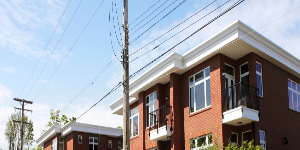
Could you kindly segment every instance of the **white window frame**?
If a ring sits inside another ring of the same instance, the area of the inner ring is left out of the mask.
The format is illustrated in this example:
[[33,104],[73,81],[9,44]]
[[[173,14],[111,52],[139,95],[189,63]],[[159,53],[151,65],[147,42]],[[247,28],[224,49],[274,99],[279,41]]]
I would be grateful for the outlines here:
[[[195,140],[195,148],[192,148],[190,147],[191,150],[201,150],[203,148],[207,148],[205,147],[212,146],[213,145],[213,141],[211,144],[208,144],[209,136],[212,136],[212,134],[208,134],[206,135],[200,136],[196,138],[191,139],[191,140]],[[197,147],[198,144],[197,141],[198,143],[197,139],[198,138],[202,138],[205,137],[205,139],[206,145],[204,146]]]
[[[257,96],[263,97],[263,86],[262,73],[262,64],[256,61],[255,67],[256,67],[256,64],[259,64],[261,69],[261,72],[256,71],[256,75],[259,75],[260,76],[261,84],[261,95],[259,95]],[[255,69],[256,69],[257,68],[255,68]],[[256,78],[256,80],[257,80],[257,79]]]
[[[112,148],[112,140],[108,140],[108,148]],[[110,144],[111,144],[111,145],[110,146]]]
[[[81,144],[83,143],[83,139],[82,135],[78,135],[78,143]],[[80,142],[79,140],[81,136],[82,141]]]
[[[131,115],[131,111],[133,111],[137,109],[137,113],[131,116],[130,115],[130,125],[131,138],[135,137],[139,135],[139,109],[137,105],[136,107],[130,110],[130,114]],[[133,136],[132,137],[133,133],[133,117],[134,119],[137,115],[138,121],[138,130],[137,135]]]
[[265,150],[266,150],[266,136],[265,131],[261,130],[259,130],[259,132],[263,132],[264,134],[264,141],[260,139],[258,140],[260,140],[260,144],[263,145],[264,143],[265,147],[263,147],[264,149]]
[[[293,88],[288,86],[288,90],[291,90],[292,92],[292,100],[294,104],[293,95],[293,93],[296,93],[297,95],[297,106],[296,110],[292,108],[288,107],[291,109],[298,112],[298,108],[299,110],[298,105],[298,95],[300,95],[300,94],[297,90],[298,86],[300,87],[300,85],[299,84],[295,82],[290,79],[287,80],[291,82],[291,86],[292,86],[292,83],[295,83],[296,85],[296,90],[293,89]],[[294,106],[293,104],[292,106]]]
[[[251,132],[253,130],[247,130],[249,131],[242,132],[242,142],[244,142],[243,135],[245,133]],[[253,134],[251,135],[253,136]],[[255,137],[251,137],[253,138]],[[249,141],[248,140],[248,142],[249,142]]]
[[[147,113],[147,106],[149,106],[149,110],[148,109],[149,114],[146,114],[146,119],[148,119],[149,125],[148,127],[147,126],[147,121],[146,124],[146,128],[147,128],[154,126],[155,125],[155,121],[157,121],[157,115],[155,119],[153,116],[153,125],[149,124],[152,122],[151,121],[150,113],[156,110],[157,110],[157,93],[156,91],[150,94],[145,97],[145,103],[148,96],[149,98],[149,100],[148,104],[147,102],[146,105],[145,109]],[[150,96],[153,95],[153,100],[151,103],[150,100]],[[156,98],[154,98],[154,93],[156,94]],[[150,111],[151,110],[151,106],[153,111]],[[155,107],[156,105],[156,109]]]
[[62,142],[60,141],[59,143],[63,145],[62,149],[60,149],[60,144],[59,146],[59,150],[64,150],[64,138],[59,138],[63,140]]
[[[231,141],[231,145],[238,145],[238,133],[234,132],[231,132],[231,134],[236,134],[237,139],[237,143],[235,143]],[[230,137],[230,139],[231,139],[231,138]]]
[[52,150],[57,150],[57,138],[54,138],[52,141]]
[[[94,145],[98,145],[99,146],[97,142],[96,144],[95,142],[95,139],[98,139],[98,141],[99,143],[99,139],[98,138],[99,137],[89,137],[89,145],[92,144],[93,145],[93,149],[94,149]],[[92,138],[93,140],[93,142],[90,142],[90,139]],[[98,147],[98,148],[99,148],[100,147]]]
[[[241,83],[241,78],[247,75],[249,75],[249,66],[248,61],[240,65],[240,70],[239,68],[240,72],[240,81]],[[247,72],[243,74],[241,72],[241,67],[246,64],[247,64],[248,64],[248,72]]]
[[[201,72],[203,72],[203,76],[205,76],[206,72],[204,71],[208,68],[210,68],[210,66],[209,66],[205,68],[189,77],[188,79],[189,89],[189,110],[190,114],[197,113],[197,112],[202,110],[206,108],[211,106],[211,104],[209,105],[207,105],[207,101],[206,88],[206,81],[211,78],[209,77],[211,76],[207,77],[206,77],[196,83],[195,82],[195,75],[196,75]],[[205,107],[201,109],[197,110],[196,105],[196,96],[195,87],[200,84],[203,83],[204,83],[204,93],[205,103]],[[193,93],[194,101],[194,112],[191,112],[190,109],[190,89],[193,88],[194,90],[194,95]],[[193,85],[190,85],[190,78],[193,77]]]

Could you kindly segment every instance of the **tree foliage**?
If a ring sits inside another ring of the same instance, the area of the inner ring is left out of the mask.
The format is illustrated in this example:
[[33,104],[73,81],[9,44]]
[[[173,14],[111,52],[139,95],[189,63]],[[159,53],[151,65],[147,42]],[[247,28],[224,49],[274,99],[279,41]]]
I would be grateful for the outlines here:
[[[11,114],[11,115],[7,123],[6,122],[5,137],[6,141],[10,142],[10,133],[12,136],[12,150],[17,150],[21,148],[21,124],[16,122],[13,122],[13,120],[17,121],[21,121],[22,117],[21,111],[17,113]],[[33,131],[34,131],[33,127],[33,123],[31,119],[30,121],[27,116],[24,115],[24,122],[31,123],[29,124],[24,124],[24,132],[23,139],[24,145],[30,147],[34,141],[33,139],[34,135]]]

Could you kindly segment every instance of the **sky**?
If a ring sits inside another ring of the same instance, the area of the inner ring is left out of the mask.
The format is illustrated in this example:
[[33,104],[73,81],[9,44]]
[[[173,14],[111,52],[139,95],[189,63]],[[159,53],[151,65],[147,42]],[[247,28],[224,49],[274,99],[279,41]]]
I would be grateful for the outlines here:
[[[72,117],[78,117],[99,100],[117,84],[122,80],[122,65],[115,57],[113,49],[117,55],[121,50],[121,38],[120,34],[122,21],[122,0],[47,0],[39,1],[29,0],[25,1],[19,0],[0,0],[0,7],[0,145],[0,149],[8,150],[8,142],[4,137],[5,125],[10,115],[15,112],[14,107],[21,107],[13,98],[21,98],[34,102],[24,108],[33,110],[32,114],[27,111],[26,115],[33,121],[35,140],[40,136],[41,131],[45,129],[50,116],[50,109],[64,110],[60,113]],[[257,31],[296,57],[300,59],[300,8],[279,19],[283,15],[300,6],[300,1],[296,0],[245,0],[244,2],[208,26],[171,51],[182,54],[218,32],[238,19]],[[194,0],[129,0],[128,4],[129,14],[129,29],[134,28],[129,33],[129,41],[133,40],[154,24],[154,26],[129,46],[129,54],[137,50],[166,32],[213,1],[209,0],[204,1]],[[232,0],[217,10],[144,56],[140,56],[157,45],[194,22],[211,11],[223,4],[226,0],[218,0],[210,6],[159,39],[130,57],[130,61],[139,56],[136,61],[129,64],[130,74],[136,71],[182,40],[210,20],[235,3],[238,0]],[[122,126],[122,116],[112,114],[109,105],[122,96],[122,90],[120,89],[110,95],[76,121],[91,124],[112,127]],[[110,61],[114,61],[104,72],[100,73]],[[159,20],[181,3],[182,4],[160,21]],[[143,13],[153,5],[149,12]],[[147,17],[153,10],[153,14]],[[66,107],[71,100],[73,102]]]

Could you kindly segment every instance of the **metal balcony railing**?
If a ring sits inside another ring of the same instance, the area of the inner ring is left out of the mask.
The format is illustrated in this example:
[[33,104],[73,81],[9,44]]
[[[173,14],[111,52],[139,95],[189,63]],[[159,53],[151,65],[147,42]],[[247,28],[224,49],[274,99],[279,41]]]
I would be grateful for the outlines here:
[[[154,125],[148,128],[150,128],[149,130],[151,131],[155,129],[157,130],[157,134],[158,133],[158,129],[163,126],[168,125],[166,126],[171,126],[170,130],[172,131],[172,120],[173,122],[172,115],[173,115],[172,112],[172,107],[168,105],[164,105],[166,106],[163,106],[154,111],[149,113],[149,114],[153,116],[153,118],[156,118],[154,122]],[[149,131],[149,135],[150,137],[150,133]],[[167,131],[167,128],[166,129]]]
[[223,109],[222,113],[240,106],[245,106],[252,109],[257,110],[259,111],[260,109],[259,102],[258,89],[255,87],[240,82],[236,84],[222,90],[222,98],[223,104],[222,109]]

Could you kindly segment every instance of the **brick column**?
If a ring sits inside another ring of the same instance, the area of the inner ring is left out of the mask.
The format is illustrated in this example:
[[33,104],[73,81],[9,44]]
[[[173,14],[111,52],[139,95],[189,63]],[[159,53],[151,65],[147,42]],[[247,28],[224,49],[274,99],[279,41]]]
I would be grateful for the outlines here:
[[180,83],[181,79],[180,75],[173,73],[171,74],[170,75],[170,106],[172,107],[173,115],[173,128],[171,142],[171,149],[174,150],[183,150],[184,148],[184,139],[183,132],[184,134],[183,121],[183,112],[181,96],[181,87]]
[[142,137],[142,149],[145,150],[145,135],[146,123],[144,118],[146,117],[145,106],[144,101],[145,95],[144,91],[142,92],[140,92],[139,95],[139,102],[138,100],[139,106],[138,104],[139,108],[139,136]]

